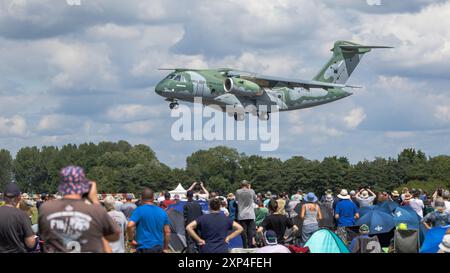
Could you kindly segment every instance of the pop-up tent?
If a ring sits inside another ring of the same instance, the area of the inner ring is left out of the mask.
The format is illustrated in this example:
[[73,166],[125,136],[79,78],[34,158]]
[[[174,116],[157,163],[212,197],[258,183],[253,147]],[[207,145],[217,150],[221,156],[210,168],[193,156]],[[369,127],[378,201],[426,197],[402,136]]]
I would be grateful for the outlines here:
[[180,182],[177,187],[173,190],[168,192],[172,195],[185,195],[187,191],[185,190],[181,184]]
[[309,247],[311,253],[350,253],[349,249],[346,246],[344,242],[340,239],[338,235],[331,231],[327,229],[321,229],[312,234],[312,235],[308,241],[306,242],[305,247]]

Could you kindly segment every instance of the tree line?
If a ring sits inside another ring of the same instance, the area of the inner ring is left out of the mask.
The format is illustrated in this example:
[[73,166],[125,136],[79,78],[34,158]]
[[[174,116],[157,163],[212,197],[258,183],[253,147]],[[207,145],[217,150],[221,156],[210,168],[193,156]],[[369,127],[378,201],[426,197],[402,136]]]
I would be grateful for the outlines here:
[[256,192],[293,192],[299,189],[306,191],[313,191],[320,194],[327,189],[338,190],[342,188],[353,189],[369,186],[378,191],[389,191],[405,186],[420,188],[430,192],[439,187],[450,188],[450,156],[443,155],[434,157],[427,157],[421,150],[405,149],[395,158],[376,158],[372,161],[366,160],[351,165],[346,157],[326,157],[322,160],[310,160],[300,156],[294,156],[284,161],[278,158],[247,155],[234,149],[223,146],[197,151],[186,158],[186,168],[172,168],[160,162],[151,148],[145,145],[132,145],[125,141],[114,142],[86,143],[78,145],[68,144],[59,148],[54,146],[34,147],[24,147],[18,151],[14,159],[8,150],[0,150],[0,187],[14,180],[24,192],[37,193],[53,193],[57,190],[59,169],[72,163],[84,167],[88,178],[97,182],[99,193],[131,192],[138,193],[145,186],[159,191],[172,189],[179,183],[188,188],[193,181],[204,181],[206,188],[222,193],[233,192],[239,187],[240,180],[249,180]]

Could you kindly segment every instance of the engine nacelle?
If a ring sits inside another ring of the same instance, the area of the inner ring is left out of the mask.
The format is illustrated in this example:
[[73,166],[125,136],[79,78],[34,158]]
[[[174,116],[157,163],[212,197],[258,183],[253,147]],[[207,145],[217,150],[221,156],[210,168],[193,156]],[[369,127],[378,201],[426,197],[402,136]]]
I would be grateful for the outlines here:
[[228,93],[229,93],[242,96],[259,96],[263,95],[264,92],[262,88],[257,84],[251,81],[245,80],[246,79],[234,78],[227,78],[224,83],[224,90]]

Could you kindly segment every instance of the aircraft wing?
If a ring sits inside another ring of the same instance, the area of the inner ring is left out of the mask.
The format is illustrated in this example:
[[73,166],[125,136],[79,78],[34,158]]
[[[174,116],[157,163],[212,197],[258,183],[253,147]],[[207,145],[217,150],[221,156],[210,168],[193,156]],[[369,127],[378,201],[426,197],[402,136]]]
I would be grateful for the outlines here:
[[348,87],[355,88],[355,86],[346,85],[342,84],[329,83],[317,81],[303,80],[286,78],[271,76],[267,76],[249,72],[237,72],[233,71],[228,73],[229,76],[236,76],[248,80],[252,81],[256,83],[262,87],[272,88],[281,83],[282,84],[286,85],[291,88],[296,87],[303,87],[308,89],[311,88],[321,88],[325,89],[336,88],[341,88]]

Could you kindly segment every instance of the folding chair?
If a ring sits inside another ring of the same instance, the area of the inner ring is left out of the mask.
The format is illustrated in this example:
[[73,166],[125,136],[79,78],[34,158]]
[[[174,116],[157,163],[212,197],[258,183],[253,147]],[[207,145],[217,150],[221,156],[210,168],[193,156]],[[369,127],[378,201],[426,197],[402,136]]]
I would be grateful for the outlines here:
[[394,235],[394,252],[397,253],[418,253],[420,248],[419,230],[395,230]]

